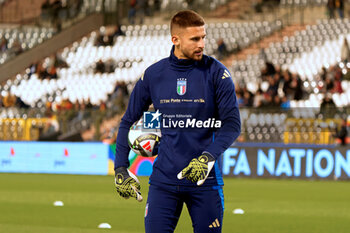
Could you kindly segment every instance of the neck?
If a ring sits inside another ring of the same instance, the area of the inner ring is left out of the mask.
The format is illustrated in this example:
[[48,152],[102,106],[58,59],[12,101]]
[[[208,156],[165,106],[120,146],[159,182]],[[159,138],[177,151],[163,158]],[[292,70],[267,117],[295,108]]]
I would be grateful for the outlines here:
[[189,59],[183,55],[180,50],[181,49],[178,49],[175,45],[174,51],[174,55],[179,59]]
[[193,67],[196,63],[196,61],[186,58],[188,57],[183,56],[181,52],[180,51],[180,55],[177,50],[173,47],[171,52],[170,59],[170,64],[174,67],[179,71],[183,70],[184,71],[188,70],[189,68],[193,68]]

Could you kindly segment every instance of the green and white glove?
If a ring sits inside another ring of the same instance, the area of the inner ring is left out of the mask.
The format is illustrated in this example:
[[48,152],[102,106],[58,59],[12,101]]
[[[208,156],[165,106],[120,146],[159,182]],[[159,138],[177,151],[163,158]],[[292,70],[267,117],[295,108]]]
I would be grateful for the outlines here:
[[115,170],[115,186],[117,191],[119,195],[127,199],[130,197],[134,197],[137,201],[141,202],[143,199],[141,195],[140,188],[140,183],[136,176],[134,174],[124,167],[120,167]]
[[196,185],[201,185],[204,183],[208,176],[215,163],[215,160],[211,154],[207,152],[203,152],[202,155],[197,158],[192,159],[187,167],[184,168],[177,176],[178,179],[181,179],[186,178],[192,182],[198,184]]

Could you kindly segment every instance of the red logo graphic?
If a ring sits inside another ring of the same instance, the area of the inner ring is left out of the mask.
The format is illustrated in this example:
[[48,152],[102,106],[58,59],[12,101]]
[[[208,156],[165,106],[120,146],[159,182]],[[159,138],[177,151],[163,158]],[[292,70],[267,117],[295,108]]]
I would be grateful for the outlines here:
[[147,141],[147,143],[145,143],[142,147],[146,150],[150,152],[151,152],[151,148],[150,141]]
[[15,156],[15,151],[13,147],[11,147],[10,151],[10,155],[13,156]]
[[69,155],[68,149],[65,148],[64,151],[64,156],[68,157]]

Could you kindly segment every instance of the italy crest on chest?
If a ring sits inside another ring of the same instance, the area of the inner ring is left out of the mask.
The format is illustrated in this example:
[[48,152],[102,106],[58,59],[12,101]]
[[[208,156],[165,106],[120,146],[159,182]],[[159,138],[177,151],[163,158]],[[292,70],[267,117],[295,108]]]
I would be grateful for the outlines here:
[[180,78],[178,79],[177,80],[177,94],[180,95],[184,95],[186,93],[187,89],[187,79],[185,78]]

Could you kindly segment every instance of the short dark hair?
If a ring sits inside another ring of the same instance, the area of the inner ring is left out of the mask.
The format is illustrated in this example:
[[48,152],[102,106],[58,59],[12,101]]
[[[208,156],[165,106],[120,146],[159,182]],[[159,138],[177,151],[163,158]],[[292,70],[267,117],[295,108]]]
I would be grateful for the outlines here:
[[201,26],[205,25],[205,22],[202,16],[201,16],[197,13],[191,10],[184,10],[178,12],[172,17],[170,27],[171,33],[174,26],[175,25],[181,28],[192,27]]

